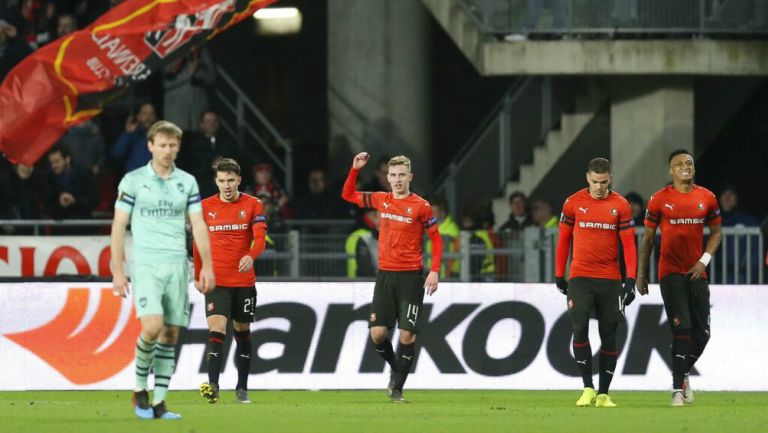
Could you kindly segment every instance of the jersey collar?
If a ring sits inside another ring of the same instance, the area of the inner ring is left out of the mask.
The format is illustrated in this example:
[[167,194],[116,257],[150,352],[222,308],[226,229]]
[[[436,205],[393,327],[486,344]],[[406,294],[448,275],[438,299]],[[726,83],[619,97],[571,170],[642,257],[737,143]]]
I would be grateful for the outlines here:
[[[162,179],[156,172],[152,166],[151,164],[153,160],[149,159],[151,160],[147,163],[146,168],[148,175],[155,178]],[[177,171],[175,163],[173,163],[172,170],[170,175],[168,179],[174,178],[177,174]]]

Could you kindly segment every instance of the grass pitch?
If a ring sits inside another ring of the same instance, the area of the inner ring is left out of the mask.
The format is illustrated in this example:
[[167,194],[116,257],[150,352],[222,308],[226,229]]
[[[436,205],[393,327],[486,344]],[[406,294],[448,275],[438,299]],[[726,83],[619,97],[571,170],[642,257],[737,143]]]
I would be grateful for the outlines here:
[[132,413],[129,391],[52,391],[0,392],[0,431],[7,433],[35,432],[40,433],[182,432],[186,433],[293,432],[416,432],[420,433],[445,432],[563,432],[585,433],[632,432],[687,432],[691,433],[768,432],[768,393],[697,392],[695,404],[681,408],[669,408],[670,393],[664,392],[616,392],[611,395],[619,407],[615,409],[574,407],[581,391],[430,391],[406,390],[405,396],[412,403],[398,404],[390,403],[382,391],[250,391],[251,405],[234,404],[234,391],[223,391],[219,404],[210,405],[192,391],[170,391],[168,408],[184,415],[180,421],[137,420]]

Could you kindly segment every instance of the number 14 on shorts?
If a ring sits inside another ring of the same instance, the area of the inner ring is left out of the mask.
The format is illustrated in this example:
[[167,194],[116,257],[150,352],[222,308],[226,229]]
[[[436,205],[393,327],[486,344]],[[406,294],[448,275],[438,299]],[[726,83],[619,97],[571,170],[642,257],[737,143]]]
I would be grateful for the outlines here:
[[408,304],[406,318],[411,325],[415,327],[418,319],[419,306],[414,304]]

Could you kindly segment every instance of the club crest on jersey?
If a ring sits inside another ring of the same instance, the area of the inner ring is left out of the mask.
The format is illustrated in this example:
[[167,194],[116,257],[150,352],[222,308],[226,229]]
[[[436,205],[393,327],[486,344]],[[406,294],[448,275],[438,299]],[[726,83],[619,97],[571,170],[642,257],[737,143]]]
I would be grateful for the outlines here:
[[375,322],[377,317],[375,312],[370,314],[370,322]]
[[240,219],[244,219],[246,215],[246,213],[245,211],[241,209],[238,214],[238,215]]
[[405,213],[407,214],[411,214],[412,212],[412,208],[408,207],[405,209]]
[[212,302],[208,303],[207,307],[207,311],[212,312],[214,309],[214,304],[215,303]]
[[610,215],[616,216],[618,213],[617,209],[613,208],[612,208],[610,212],[612,214]]
[[177,187],[179,191],[179,192],[184,193],[185,189],[183,184],[181,183],[177,183]]
[[569,299],[567,305],[569,310],[572,310],[574,307],[574,303],[572,299]]
[[703,203],[698,203],[697,207],[699,210],[703,210],[704,208],[704,207]]

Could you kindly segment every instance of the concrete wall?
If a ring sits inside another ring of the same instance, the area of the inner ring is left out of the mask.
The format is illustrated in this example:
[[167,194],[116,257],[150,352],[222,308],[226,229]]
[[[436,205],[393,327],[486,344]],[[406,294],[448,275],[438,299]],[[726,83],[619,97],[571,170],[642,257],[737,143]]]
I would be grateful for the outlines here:
[[[328,91],[330,127],[330,162],[349,165],[354,154],[364,150],[372,154],[374,162],[383,155],[393,156],[404,153],[413,160],[415,192],[426,193],[431,182],[429,122],[429,48],[427,12],[419,2],[407,0],[371,1],[329,0],[328,5]],[[363,176],[370,177],[374,169],[368,168]]]
[[614,174],[614,189],[624,193],[634,190],[646,198],[669,181],[668,164],[668,155],[673,149],[684,148],[694,152],[694,90],[692,78],[660,77],[616,77],[611,81],[611,157]]

